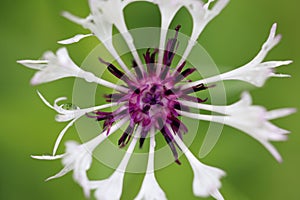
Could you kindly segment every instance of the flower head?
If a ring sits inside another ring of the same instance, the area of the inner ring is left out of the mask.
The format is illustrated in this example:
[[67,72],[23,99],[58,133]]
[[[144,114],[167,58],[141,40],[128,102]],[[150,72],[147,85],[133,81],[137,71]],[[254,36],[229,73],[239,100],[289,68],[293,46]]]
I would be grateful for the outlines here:
[[[225,172],[221,169],[204,164],[197,159],[184,143],[184,133],[189,132],[188,128],[180,118],[184,117],[224,124],[245,132],[259,142],[279,161],[283,160],[277,150],[272,146],[271,141],[285,141],[289,132],[274,125],[269,120],[289,115],[296,111],[292,108],[287,108],[268,111],[263,107],[253,105],[249,93],[244,92],[240,101],[231,105],[211,105],[207,103],[207,98],[200,98],[194,94],[210,89],[219,81],[236,80],[247,82],[255,86],[260,87],[264,85],[266,80],[271,77],[288,77],[288,75],[279,75],[274,72],[274,68],[292,63],[289,61],[263,61],[269,51],[279,43],[281,36],[276,36],[276,23],[272,26],[269,37],[255,58],[247,64],[231,71],[200,80],[188,80],[197,69],[188,65],[187,59],[203,29],[227,4],[229,0],[219,0],[212,5],[213,0],[209,0],[205,3],[197,0],[143,0],[157,5],[161,14],[161,24],[160,41],[157,48],[145,51],[141,59],[135,46],[133,37],[128,31],[124,17],[124,9],[127,5],[141,0],[88,0],[91,12],[86,18],[79,18],[67,12],[63,12],[63,16],[91,31],[89,34],[79,34],[69,39],[59,41],[60,44],[70,44],[90,36],[95,36],[100,40],[115,59],[117,64],[110,63],[99,55],[99,62],[106,65],[108,71],[120,81],[122,85],[116,84],[98,77],[90,72],[85,71],[73,62],[65,48],[60,48],[56,54],[49,52],[45,53],[42,60],[22,60],[17,62],[27,67],[38,70],[31,81],[34,85],[48,82],[68,77],[78,77],[88,82],[92,82],[115,90],[110,94],[105,94],[106,104],[83,109],[70,103],[58,104],[62,101],[67,101],[65,97],[57,98],[52,106],[40,93],[37,93],[46,105],[57,112],[56,121],[61,122],[69,122],[58,136],[51,156],[32,156],[37,159],[48,160],[62,159],[63,169],[58,173],[47,180],[60,177],[72,171],[74,180],[83,188],[86,197],[90,197],[90,191],[95,190],[95,199],[120,199],[123,191],[123,182],[126,171],[137,142],[142,149],[147,137],[151,138],[147,166],[147,171],[140,190],[135,198],[136,200],[145,199],[150,200],[167,198],[155,177],[154,157],[155,147],[155,134],[161,134],[171,151],[177,164],[181,164],[178,150],[182,151],[186,157],[194,173],[193,190],[195,196],[204,197],[212,197],[219,200],[224,199],[220,191],[221,187],[221,178],[225,176]],[[92,155],[95,149],[106,139],[122,127],[125,128],[117,143],[120,148],[128,147],[124,156],[113,174],[105,180],[95,180],[87,176],[87,172],[92,166]],[[82,144],[71,142],[66,142],[66,153],[59,155],[55,155],[60,143],[67,130],[80,118],[85,116],[92,119],[103,122],[103,129],[101,134]],[[193,29],[186,48],[178,63],[174,61],[179,42],[178,36],[181,25],[176,26],[174,36],[166,41],[167,31],[176,13],[184,6],[190,14],[193,22]],[[133,58],[132,66],[126,65],[115,48],[111,39],[114,26],[118,29],[128,46]],[[215,112],[210,115],[191,112],[190,108]],[[112,111],[103,111],[104,108],[112,108]]]

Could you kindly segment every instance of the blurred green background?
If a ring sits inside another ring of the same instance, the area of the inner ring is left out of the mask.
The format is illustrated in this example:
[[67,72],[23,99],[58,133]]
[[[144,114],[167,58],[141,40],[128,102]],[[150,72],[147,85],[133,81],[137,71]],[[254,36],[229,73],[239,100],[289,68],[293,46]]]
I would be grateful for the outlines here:
[[[0,15],[0,39],[1,71],[0,76],[1,106],[0,175],[0,200],[41,200],[54,199],[58,200],[71,199],[77,200],[84,199],[83,194],[79,186],[74,183],[70,174],[62,178],[45,183],[44,179],[61,169],[60,161],[37,161],[30,158],[30,154],[42,154],[50,153],[53,144],[57,135],[64,125],[54,122],[54,112],[43,105],[36,93],[37,88],[52,100],[60,96],[72,97],[73,79],[67,79],[36,87],[29,86],[29,80],[35,72],[15,63],[17,59],[39,58],[45,50],[56,50],[59,46],[55,41],[83,32],[87,31],[61,17],[59,13],[65,9],[83,17],[88,14],[88,8],[86,0],[18,0],[13,1],[1,0]],[[225,10],[214,20],[207,27],[199,40],[219,66],[238,66],[244,64],[255,55],[266,38],[273,22],[278,22],[278,32],[284,35],[281,43],[268,55],[267,59],[281,60],[290,59],[294,60],[294,64],[278,69],[278,71],[291,74],[291,79],[273,79],[268,81],[264,88],[251,90],[255,104],[265,105],[268,109],[283,107],[298,107],[299,103],[300,65],[300,17],[299,10],[300,2],[295,0],[280,1],[264,0],[232,0]],[[275,144],[285,160],[282,164],[278,164],[261,145],[244,134],[226,127],[214,150],[206,157],[202,161],[208,164],[220,167],[227,172],[227,176],[221,180],[223,184],[221,191],[226,199],[235,200],[253,199],[258,200],[277,200],[284,199],[295,200],[300,199],[299,182],[300,177],[299,134],[299,115],[295,114],[287,118],[276,120],[275,123],[292,131],[288,141]],[[180,167],[175,164],[157,172],[158,181],[170,199],[196,199],[192,193],[192,172],[185,158],[181,158],[184,164]],[[152,26],[159,26],[159,13],[156,6],[145,3],[137,3],[128,7],[125,11],[127,23],[129,28]],[[68,46],[71,55],[77,63],[81,63],[85,57],[97,44],[97,39],[89,38],[77,44]],[[131,199],[136,195],[142,179],[142,175],[126,175],[123,199]],[[177,15],[175,24],[183,24],[183,33],[190,33],[192,25],[186,10],[182,9]],[[75,128],[71,128],[67,134],[65,140],[76,138]],[[231,92],[228,101],[232,102],[238,99],[239,92]],[[193,152],[197,153],[201,144],[195,142],[192,146]]]

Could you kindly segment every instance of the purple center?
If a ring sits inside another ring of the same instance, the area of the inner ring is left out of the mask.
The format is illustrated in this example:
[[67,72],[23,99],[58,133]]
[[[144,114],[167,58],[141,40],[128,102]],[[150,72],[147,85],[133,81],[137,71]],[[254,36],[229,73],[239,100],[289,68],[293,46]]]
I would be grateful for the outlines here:
[[177,48],[179,43],[177,39],[180,26],[177,26],[174,38],[169,39],[166,46],[160,72],[157,74],[157,67],[159,64],[156,59],[157,49],[152,52],[148,49],[144,55],[145,62],[147,71],[142,71],[133,60],[133,66],[136,76],[136,80],[132,80],[125,74],[112,64],[106,62],[99,57],[100,62],[106,64],[108,69],[112,74],[126,83],[129,90],[129,93],[116,93],[105,95],[106,102],[116,102],[125,104],[113,112],[108,112],[96,111],[94,116],[88,116],[94,118],[100,121],[104,121],[103,126],[104,130],[109,134],[110,129],[114,122],[125,117],[130,116],[130,123],[122,135],[118,142],[119,146],[123,147],[129,142],[134,130],[138,126],[142,126],[142,131],[140,139],[140,148],[142,148],[145,140],[151,129],[161,132],[172,151],[176,162],[180,165],[175,145],[176,145],[171,130],[180,137],[187,132],[186,126],[182,123],[176,110],[188,110],[188,107],[182,105],[177,101],[180,99],[196,102],[202,102],[206,101],[188,94],[196,92],[209,88],[201,84],[191,88],[183,89],[178,84],[195,71],[195,68],[188,68],[184,70],[186,62],[177,67],[177,71],[173,74],[170,68]]

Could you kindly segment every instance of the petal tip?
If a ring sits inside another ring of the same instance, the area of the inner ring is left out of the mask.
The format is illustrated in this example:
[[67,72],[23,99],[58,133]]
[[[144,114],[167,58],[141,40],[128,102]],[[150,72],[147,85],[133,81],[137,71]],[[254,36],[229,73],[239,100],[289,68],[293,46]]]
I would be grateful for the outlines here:
[[38,78],[37,80],[34,76],[30,81],[30,84],[33,86],[35,86],[41,83],[42,82],[38,81]]

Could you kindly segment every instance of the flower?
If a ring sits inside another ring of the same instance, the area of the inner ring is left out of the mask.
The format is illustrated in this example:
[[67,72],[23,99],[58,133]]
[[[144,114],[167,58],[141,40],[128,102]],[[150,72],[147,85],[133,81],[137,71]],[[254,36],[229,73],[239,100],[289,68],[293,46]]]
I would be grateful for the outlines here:
[[29,68],[39,70],[34,76],[30,82],[34,85],[50,82],[56,80],[68,77],[76,77],[81,78],[89,82],[94,82],[101,85],[118,90],[125,92],[128,90],[122,86],[118,86],[107,81],[100,79],[90,72],[87,72],[78,67],[70,58],[66,48],[60,48],[55,55],[54,53],[50,52],[46,52],[43,56],[43,60],[21,60],[17,62]]
[[200,162],[189,150],[178,136],[173,133],[174,137],[174,139],[179,147],[184,153],[188,160],[191,166],[194,173],[193,190],[195,196],[203,197],[207,197],[211,195],[213,197],[218,200],[222,200],[223,198],[219,190],[221,186],[220,178],[224,176],[225,176],[225,172],[222,170],[214,167],[208,166]]
[[271,145],[269,141],[283,141],[287,139],[287,135],[289,132],[278,127],[269,122],[269,120],[275,119],[289,115],[297,111],[293,108],[287,108],[268,111],[262,106],[253,106],[251,97],[248,92],[244,92],[240,101],[228,106],[222,106],[206,105],[192,102],[184,101],[180,101],[183,105],[205,110],[217,112],[225,116],[211,115],[206,115],[190,113],[183,111],[178,111],[181,115],[193,118],[217,122],[226,124],[242,131],[246,133],[258,141],[267,148],[270,152],[279,163],[283,160],[280,155],[275,148]]
[[278,44],[282,36],[280,35],[275,36],[277,25],[275,22],[272,27],[269,36],[267,40],[263,45],[259,53],[250,62],[243,66],[231,71],[215,76],[202,80],[196,81],[192,83],[185,85],[184,88],[195,86],[201,83],[205,83],[207,84],[216,82],[220,81],[231,80],[238,80],[242,81],[247,82],[257,87],[262,87],[267,79],[271,77],[290,77],[290,75],[280,74],[274,74],[274,68],[284,65],[288,65],[293,62],[289,60],[285,61],[272,61],[262,62],[263,60],[271,49]]
[[137,137],[135,137],[132,140],[126,152],[126,153],[121,162],[113,174],[107,179],[99,181],[93,181],[90,183],[93,189],[96,189],[95,195],[96,199],[107,200],[116,200],[120,199],[122,193],[123,181],[126,169],[127,166],[131,155],[132,154],[137,141],[137,138],[138,136],[139,138],[141,131],[142,133],[141,127],[139,127],[136,132],[136,133]]
[[[90,196],[90,191],[93,187],[91,181],[88,179],[86,171],[90,169],[92,161],[92,153],[96,147],[104,141],[109,135],[103,133],[89,141],[85,143],[80,145],[76,142],[71,141],[66,143],[66,153],[61,155],[56,155],[49,156],[45,155],[41,156],[32,156],[33,158],[43,160],[51,160],[62,159],[62,162],[65,167],[58,173],[48,178],[47,181],[49,180],[58,178],[64,175],[73,170],[74,171],[73,176],[74,180],[80,184],[84,190],[85,196],[88,197]],[[129,118],[125,118],[121,120],[111,128],[110,135],[120,128]]]
[[[68,100],[64,97],[57,98],[52,106],[38,91],[39,96],[46,105],[57,112],[56,121],[68,123],[58,136],[53,149],[52,155],[31,156],[36,159],[47,160],[62,159],[63,169],[58,173],[46,180],[58,178],[72,171],[74,180],[83,188],[85,196],[89,198],[91,190],[95,190],[95,199],[120,199],[123,191],[123,180],[136,144],[143,148],[146,138],[150,137],[150,146],[146,173],[140,190],[134,199],[139,200],[168,199],[166,195],[156,180],[154,163],[155,147],[155,134],[160,133],[169,147],[176,163],[180,165],[178,149],[184,153],[194,173],[193,186],[194,195],[200,197],[212,197],[219,200],[224,199],[220,191],[221,187],[221,180],[226,174],[223,170],[205,164],[198,160],[183,142],[184,138],[183,134],[188,132],[188,128],[181,120],[181,116],[189,118],[225,124],[240,130],[251,136],[259,142],[280,162],[282,158],[271,142],[286,140],[289,132],[274,125],[269,120],[287,116],[295,112],[294,108],[286,108],[267,111],[264,107],[252,105],[251,95],[247,91],[242,94],[241,100],[231,105],[209,105],[206,100],[192,95],[198,92],[209,89],[218,81],[237,80],[247,82],[258,87],[263,86],[269,77],[289,77],[289,75],[276,74],[273,70],[277,67],[290,64],[292,61],[263,61],[270,50],[279,43],[281,36],[276,34],[276,23],[272,26],[269,37],[255,58],[247,64],[231,71],[201,80],[191,81],[186,81],[197,69],[186,66],[187,58],[201,33],[207,24],[223,10],[229,1],[223,0],[202,2],[197,0],[88,0],[91,12],[86,18],[79,18],[67,12],[63,12],[63,16],[89,30],[90,34],[78,34],[71,38],[59,41],[60,44],[69,44],[77,42],[86,37],[95,36],[100,40],[115,59],[121,69],[116,65],[108,62],[103,58],[99,58],[100,62],[106,65],[109,72],[125,85],[119,85],[95,76],[90,72],[85,71],[75,64],[70,57],[66,48],[60,48],[56,53],[46,52],[41,60],[22,60],[17,62],[27,67],[38,70],[30,82],[34,85],[49,82],[68,77],[76,77],[113,89],[113,93],[104,95],[107,104],[82,109],[72,104],[67,103],[58,105],[62,101]],[[161,25],[160,40],[158,48],[153,50],[149,48],[143,55],[143,61],[140,57],[134,44],[134,39],[127,29],[124,17],[124,9],[127,5],[139,1],[146,1],[157,5],[161,14]],[[96,180],[88,176],[87,171],[92,167],[94,150],[107,138],[125,125],[124,131],[117,143],[120,149],[128,145],[125,155],[116,169],[109,178],[102,180]],[[66,143],[66,153],[59,155],[55,155],[62,139],[66,132],[77,120],[84,116],[103,122],[103,129],[101,134],[82,144],[73,141]],[[166,41],[167,31],[176,13],[184,6],[190,14],[193,22],[193,29],[186,48],[178,64],[174,63],[174,58],[179,45],[178,36],[181,26],[176,26],[174,36]],[[132,70],[127,66],[117,52],[111,40],[114,25],[118,29],[128,46],[133,57]],[[215,114],[209,115],[190,112],[190,108],[211,111]],[[117,107],[108,112],[101,109]]]
[[66,97],[62,97],[55,99],[53,107],[38,91],[38,95],[47,106],[59,113],[58,115],[57,113],[55,120],[59,122],[63,122],[70,121],[67,125],[60,133],[56,140],[53,151],[53,155],[55,155],[58,147],[63,137],[66,132],[75,122],[78,119],[85,115],[85,114],[96,110],[100,110],[105,108],[112,107],[118,105],[118,103],[114,103],[106,104],[89,108],[83,109],[81,109],[71,104],[61,104],[60,107],[57,103],[64,100],[68,100],[67,99]]
[[138,194],[135,198],[135,200],[141,200],[145,199],[150,200],[154,200],[158,199],[161,200],[165,200],[167,199],[165,194],[157,182],[154,172],[154,162],[155,142],[155,138],[154,131],[152,128],[151,132],[150,145],[148,161],[147,168],[147,172],[143,181],[142,186],[139,193]]

